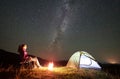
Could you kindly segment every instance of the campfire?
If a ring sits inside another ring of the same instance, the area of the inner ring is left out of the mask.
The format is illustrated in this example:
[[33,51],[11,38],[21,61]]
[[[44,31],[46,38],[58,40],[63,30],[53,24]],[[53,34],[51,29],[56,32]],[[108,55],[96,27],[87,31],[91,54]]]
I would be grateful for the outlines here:
[[53,66],[54,66],[53,62],[50,62],[48,65],[48,70],[52,71],[53,70]]

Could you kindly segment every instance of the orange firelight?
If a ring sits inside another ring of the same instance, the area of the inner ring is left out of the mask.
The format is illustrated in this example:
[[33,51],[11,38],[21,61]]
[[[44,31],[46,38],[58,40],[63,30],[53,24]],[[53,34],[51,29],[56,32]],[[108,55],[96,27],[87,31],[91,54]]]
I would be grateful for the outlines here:
[[50,62],[48,65],[48,70],[52,71],[53,70],[53,66],[54,66],[53,62]]

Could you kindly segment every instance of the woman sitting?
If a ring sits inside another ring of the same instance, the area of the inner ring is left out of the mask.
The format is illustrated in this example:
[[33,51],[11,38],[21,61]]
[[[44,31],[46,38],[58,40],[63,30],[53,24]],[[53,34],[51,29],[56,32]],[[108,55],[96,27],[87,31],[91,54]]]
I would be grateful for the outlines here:
[[24,63],[22,64],[27,63],[33,62],[34,68],[40,68],[41,66],[39,63],[38,59],[36,58],[38,57],[32,57],[28,55],[27,50],[27,45],[25,44],[21,44],[20,46],[19,44],[18,51],[20,55],[21,60],[21,64]]

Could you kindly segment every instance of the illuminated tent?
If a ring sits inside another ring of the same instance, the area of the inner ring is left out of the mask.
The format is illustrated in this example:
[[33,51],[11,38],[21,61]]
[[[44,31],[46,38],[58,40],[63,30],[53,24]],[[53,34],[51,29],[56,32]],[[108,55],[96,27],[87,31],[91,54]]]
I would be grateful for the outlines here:
[[94,58],[89,54],[86,52],[82,51],[78,51],[74,53],[69,60],[67,64],[67,67],[80,68],[90,68],[97,69],[101,69],[100,65],[95,61],[95,58]]

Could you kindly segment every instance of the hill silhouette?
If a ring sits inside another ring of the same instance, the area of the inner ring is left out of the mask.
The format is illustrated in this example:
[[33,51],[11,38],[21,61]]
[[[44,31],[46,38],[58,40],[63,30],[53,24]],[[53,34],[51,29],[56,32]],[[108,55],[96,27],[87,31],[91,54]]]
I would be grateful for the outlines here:
[[[18,54],[11,52],[6,51],[2,49],[0,49],[0,65],[4,67],[10,66],[11,65],[15,66],[19,66],[20,61],[20,57],[19,54]],[[62,60],[60,61],[54,61],[55,66],[65,66],[67,62],[68,61]],[[38,57],[37,57],[39,61],[42,66],[46,66],[49,62],[48,60]],[[28,55],[34,57],[36,56],[33,55]]]
[[0,49],[0,64],[3,66],[14,65],[18,65],[19,61],[20,63],[20,59],[19,55],[11,52],[6,51],[2,49]]
[[[10,65],[17,66],[18,66],[20,62],[20,58],[19,54],[18,54],[11,52],[6,51],[2,49],[0,49],[0,65],[4,67],[6,67]],[[47,60],[37,57],[41,65],[43,65],[48,62]],[[29,55],[33,57],[35,56],[33,55]]]

